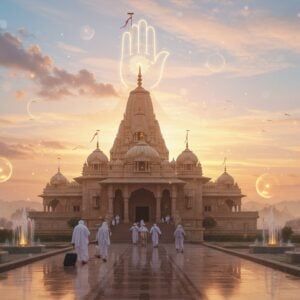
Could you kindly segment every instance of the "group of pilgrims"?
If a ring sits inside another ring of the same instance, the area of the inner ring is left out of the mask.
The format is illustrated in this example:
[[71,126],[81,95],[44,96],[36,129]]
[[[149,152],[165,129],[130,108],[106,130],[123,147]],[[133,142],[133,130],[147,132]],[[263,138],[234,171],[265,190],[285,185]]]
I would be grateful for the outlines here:
[[[89,259],[89,253],[88,251],[90,232],[88,228],[85,224],[83,220],[80,220],[74,228],[72,236],[72,243],[74,247],[77,254],[78,259],[82,264],[86,264]],[[133,245],[138,245],[147,246],[148,239],[148,235],[151,235],[152,244],[154,248],[158,248],[160,237],[162,233],[159,227],[154,223],[149,232],[148,228],[147,228],[145,223],[142,219],[139,223],[134,223],[132,227],[129,229],[131,232]],[[110,237],[112,234],[106,221],[104,221],[97,231],[96,238],[96,252],[95,256],[98,258],[103,260],[103,262],[107,262],[108,256],[109,247],[111,243],[110,241]],[[182,225],[178,224],[174,232],[175,243],[175,247],[177,252],[183,253],[184,249],[184,243],[185,233],[184,229]]]

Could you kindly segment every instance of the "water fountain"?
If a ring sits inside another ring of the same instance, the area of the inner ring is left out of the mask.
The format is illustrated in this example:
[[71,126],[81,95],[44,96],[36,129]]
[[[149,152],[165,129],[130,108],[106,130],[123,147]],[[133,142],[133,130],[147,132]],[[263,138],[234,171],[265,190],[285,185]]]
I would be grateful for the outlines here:
[[34,221],[28,218],[26,210],[22,208],[21,214],[13,220],[13,226],[12,228],[13,232],[11,245],[6,241],[4,245],[1,246],[1,249],[8,252],[10,254],[36,253],[41,253],[46,246],[34,242]]
[[250,245],[250,252],[253,253],[274,253],[272,254],[285,253],[283,252],[294,250],[295,246],[291,243],[284,244],[280,239],[280,235],[281,229],[276,222],[273,206],[270,209],[269,214],[266,219],[266,223],[263,221],[262,237],[262,241],[260,244],[257,240],[254,244]]

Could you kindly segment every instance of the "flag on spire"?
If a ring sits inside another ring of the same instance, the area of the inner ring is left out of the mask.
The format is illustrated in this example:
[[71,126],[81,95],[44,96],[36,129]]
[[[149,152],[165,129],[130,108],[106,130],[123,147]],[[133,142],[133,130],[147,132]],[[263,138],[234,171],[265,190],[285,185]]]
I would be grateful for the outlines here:
[[120,27],[120,29],[127,27],[127,26],[130,20],[131,28],[132,26],[133,17],[134,13],[133,12],[129,12],[126,14],[130,16],[126,19],[126,20],[123,26]]
[[90,139],[90,144],[95,138],[96,136],[97,138],[97,148],[99,148],[99,134],[100,130],[96,130],[96,131],[93,136],[91,140]]
[[185,138],[186,149],[188,149],[188,148],[189,144],[188,146],[189,132],[191,130],[186,130],[186,140]]

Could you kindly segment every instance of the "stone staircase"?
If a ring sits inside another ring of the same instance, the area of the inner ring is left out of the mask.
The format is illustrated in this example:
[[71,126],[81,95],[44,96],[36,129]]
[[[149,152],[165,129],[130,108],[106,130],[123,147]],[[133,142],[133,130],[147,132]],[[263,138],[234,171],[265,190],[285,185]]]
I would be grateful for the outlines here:
[[[133,225],[131,224],[126,223],[122,223],[114,227],[111,227],[112,232],[111,241],[113,243],[131,243],[131,233],[128,229]],[[172,243],[174,242],[174,238],[173,234],[174,234],[175,227],[173,224],[169,224],[159,223],[158,225],[162,232],[162,234],[160,240],[161,243]],[[152,225],[146,225],[149,231]]]

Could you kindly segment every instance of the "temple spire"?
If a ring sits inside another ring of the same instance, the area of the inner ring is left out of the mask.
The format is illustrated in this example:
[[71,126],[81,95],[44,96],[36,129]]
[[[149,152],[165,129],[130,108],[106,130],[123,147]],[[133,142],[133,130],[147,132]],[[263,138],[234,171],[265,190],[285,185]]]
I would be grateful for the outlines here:
[[228,172],[227,171],[227,159],[228,158],[224,157],[224,162],[223,160],[224,168],[224,173]]
[[61,157],[59,157],[61,156],[57,157],[58,171],[58,173],[60,173],[61,165]]
[[141,67],[139,64],[139,70],[137,84],[138,82],[138,87],[141,87],[142,85],[142,76],[141,71]]
[[96,148],[99,149],[99,134],[100,130],[96,130],[96,131],[93,136],[91,140],[90,139],[90,144],[95,138],[96,136],[97,138]]
[[186,145],[186,149],[190,148],[189,147],[189,131],[191,130],[186,130],[186,140],[185,141]]

